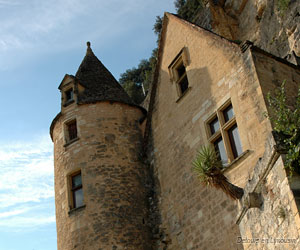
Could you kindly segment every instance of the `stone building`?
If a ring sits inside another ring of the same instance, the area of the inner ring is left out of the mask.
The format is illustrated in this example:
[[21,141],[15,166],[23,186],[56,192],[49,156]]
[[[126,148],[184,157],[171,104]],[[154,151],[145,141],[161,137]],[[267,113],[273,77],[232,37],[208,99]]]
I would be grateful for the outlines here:
[[[286,81],[287,97],[294,98],[300,84],[300,71],[299,67],[260,49],[247,42],[240,45],[166,12],[163,24],[158,53],[158,61],[154,74],[151,91],[144,104],[145,109],[134,104],[109,72],[92,52],[88,42],[87,53],[75,76],[66,75],[59,87],[62,94],[61,111],[53,121],[50,131],[54,146],[56,210],[58,242],[58,250],[84,249],[89,250],[102,249],[299,249],[300,219],[295,197],[300,188],[297,183],[288,179],[283,163],[283,156],[278,152],[272,133],[272,125],[265,115],[268,110],[266,95]],[[230,182],[244,190],[243,198],[233,201],[220,190],[202,185],[193,171],[191,163],[200,147],[208,144],[214,145],[224,165],[223,172]]]
[[150,232],[145,223],[145,217],[147,213],[146,194],[146,188],[143,184],[147,173],[146,168],[140,160],[142,145],[142,134],[138,124],[145,118],[146,110],[134,104],[126,93],[111,74],[96,57],[88,44],[87,52],[75,76],[66,75],[59,86],[62,94],[61,111],[54,120],[51,126],[51,134],[54,144],[55,180],[55,193],[58,243],[58,249],[64,250],[73,249],[122,249],[122,246],[128,246],[132,249],[150,249]]

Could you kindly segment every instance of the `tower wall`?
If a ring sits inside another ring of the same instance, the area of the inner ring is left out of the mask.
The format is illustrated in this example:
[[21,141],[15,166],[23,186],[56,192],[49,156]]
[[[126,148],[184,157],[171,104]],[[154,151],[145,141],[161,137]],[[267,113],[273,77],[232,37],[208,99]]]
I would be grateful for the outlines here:
[[[145,183],[147,177],[145,167],[140,160],[140,152],[142,144],[142,136],[138,121],[144,116],[139,108],[119,103],[99,102],[94,104],[79,105],[73,104],[65,108],[61,116],[56,120],[53,130],[55,174],[55,192],[58,244],[58,250],[83,249],[88,250],[99,249],[151,249],[149,233],[146,223],[147,209]],[[70,175],[81,169],[84,206],[80,208],[71,209]],[[66,146],[65,141],[65,123],[75,118],[76,119],[78,134],[78,140]]]

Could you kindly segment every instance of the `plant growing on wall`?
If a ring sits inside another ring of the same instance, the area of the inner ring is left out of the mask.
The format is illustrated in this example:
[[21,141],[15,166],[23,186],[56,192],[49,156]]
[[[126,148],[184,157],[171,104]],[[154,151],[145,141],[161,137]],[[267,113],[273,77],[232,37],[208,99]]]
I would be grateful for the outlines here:
[[300,174],[300,88],[299,88],[297,97],[294,106],[287,105],[287,99],[284,86],[286,86],[284,82],[281,87],[275,91],[275,95],[268,94],[267,98],[271,115],[267,117],[272,121],[274,131],[275,131],[274,135],[281,153],[285,153],[286,155],[285,166],[290,172],[292,174],[296,172]]
[[221,160],[218,157],[214,149],[210,146],[202,146],[198,152],[196,157],[193,163],[193,169],[202,183],[206,185],[211,185],[217,188],[222,190],[229,196],[234,199],[240,199],[243,195],[243,189],[240,188],[230,183],[224,175],[222,171],[223,167]]
[[290,0],[277,0],[278,9],[283,12],[287,10],[288,6],[289,6]]

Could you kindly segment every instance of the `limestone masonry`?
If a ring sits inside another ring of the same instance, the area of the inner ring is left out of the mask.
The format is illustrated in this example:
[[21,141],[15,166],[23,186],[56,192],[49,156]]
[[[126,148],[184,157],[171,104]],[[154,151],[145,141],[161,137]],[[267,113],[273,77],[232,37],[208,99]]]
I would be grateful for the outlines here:
[[[54,119],[49,130],[54,144],[55,192],[58,250],[155,249],[163,250],[200,249],[218,250],[251,249],[300,249],[300,235],[299,200],[300,192],[299,175],[289,179],[284,166],[284,156],[278,152],[272,132],[272,124],[264,113],[269,112],[266,99],[268,94],[286,82],[287,96],[291,100],[296,96],[300,83],[300,67],[260,49],[249,42],[238,44],[169,13],[165,13],[158,53],[158,61],[154,74],[151,90],[142,107],[135,104],[91,50],[89,42],[86,55],[75,76],[66,75],[59,87],[62,95],[60,112]],[[200,146],[212,144],[219,154],[224,166],[223,172],[230,182],[244,190],[243,198],[234,201],[219,189],[201,184],[192,168],[192,162]]]

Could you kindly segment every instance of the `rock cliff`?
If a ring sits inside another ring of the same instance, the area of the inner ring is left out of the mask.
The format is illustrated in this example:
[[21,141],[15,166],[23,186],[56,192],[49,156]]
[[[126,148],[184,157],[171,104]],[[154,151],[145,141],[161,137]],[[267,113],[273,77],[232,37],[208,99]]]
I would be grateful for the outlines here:
[[202,9],[195,18],[193,22],[231,40],[241,41],[250,40],[257,46],[275,55],[286,59],[295,64],[300,64],[300,1],[296,0],[210,0],[206,2],[205,8]]

